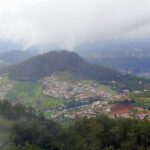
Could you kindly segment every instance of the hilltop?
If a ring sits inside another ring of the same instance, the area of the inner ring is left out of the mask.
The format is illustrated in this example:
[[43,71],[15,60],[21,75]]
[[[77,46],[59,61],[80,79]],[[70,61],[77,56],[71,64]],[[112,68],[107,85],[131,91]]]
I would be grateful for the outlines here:
[[[93,77],[98,78],[104,80],[111,80],[116,78],[120,75],[117,71],[104,67],[99,66],[91,65],[88,63],[86,63],[84,59],[83,59],[77,54],[73,52],[65,51],[53,51],[48,53],[40,55],[39,55],[21,63],[17,65],[14,65],[10,70],[10,76],[12,79],[21,80],[37,80],[43,77],[51,75],[53,72],[62,71],[68,71],[73,72],[77,74],[81,74],[82,76]],[[111,73],[111,77],[110,75]]]

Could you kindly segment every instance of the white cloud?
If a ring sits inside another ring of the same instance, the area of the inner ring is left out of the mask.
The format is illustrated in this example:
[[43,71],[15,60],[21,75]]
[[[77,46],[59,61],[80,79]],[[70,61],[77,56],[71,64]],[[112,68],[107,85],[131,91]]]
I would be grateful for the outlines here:
[[71,49],[85,42],[102,40],[123,39],[121,38],[130,39],[145,38],[150,37],[150,0],[84,0],[0,0],[0,39],[5,40],[10,40],[14,42],[19,42],[23,43],[24,47],[32,46],[42,44],[53,44],[57,45],[61,48]]

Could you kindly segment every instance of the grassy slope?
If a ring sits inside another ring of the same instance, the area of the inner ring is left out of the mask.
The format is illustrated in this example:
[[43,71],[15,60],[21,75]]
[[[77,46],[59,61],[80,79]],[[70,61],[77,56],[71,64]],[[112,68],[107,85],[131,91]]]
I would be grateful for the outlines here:
[[[114,96],[115,95],[118,93],[110,88],[112,87],[107,85],[102,84],[98,84],[98,89],[101,91],[103,91],[110,94]],[[95,81],[91,80],[81,80],[82,83],[88,84],[92,84],[97,83]]]
[[112,90],[110,86],[103,85],[99,85],[99,89],[110,94],[114,96],[115,94],[116,96],[117,92],[113,90]]
[[31,106],[39,110],[44,110],[57,107],[62,105],[65,102],[62,99],[52,98],[47,97],[43,95],[42,90],[42,89],[39,83],[33,82],[17,82],[13,89],[9,92],[8,93],[5,97],[8,101],[15,102],[17,101],[23,103],[21,104],[25,104],[27,106]]

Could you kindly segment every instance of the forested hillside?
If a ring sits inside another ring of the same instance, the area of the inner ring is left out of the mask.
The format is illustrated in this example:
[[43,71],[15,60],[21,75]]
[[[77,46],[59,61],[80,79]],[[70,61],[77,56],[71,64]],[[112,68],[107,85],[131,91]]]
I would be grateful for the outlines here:
[[150,146],[150,126],[149,122],[126,119],[118,119],[114,120],[102,115],[92,119],[77,120],[65,128],[54,122],[50,120],[46,120],[40,113],[35,114],[33,108],[26,108],[20,105],[16,105],[12,106],[11,104],[6,101],[0,103],[0,149],[3,150],[149,150]]

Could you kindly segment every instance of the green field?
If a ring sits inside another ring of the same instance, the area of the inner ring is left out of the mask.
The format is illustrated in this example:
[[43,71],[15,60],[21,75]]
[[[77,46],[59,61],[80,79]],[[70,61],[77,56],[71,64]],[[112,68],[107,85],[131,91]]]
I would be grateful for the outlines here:
[[144,91],[146,92],[133,93],[130,94],[130,97],[134,99],[141,100],[145,101],[143,100],[149,100],[150,103],[150,91]]
[[100,84],[99,86],[99,90],[103,91],[110,94],[114,96],[115,95],[118,93],[110,88],[112,87]]
[[150,108],[150,91],[144,91],[146,92],[135,93],[131,93],[130,96],[131,99],[135,100],[135,101],[138,106],[142,106],[146,108]]
[[47,109],[55,108],[61,106],[64,102],[64,100],[56,98],[50,98],[46,96],[44,96],[42,92],[42,88],[39,83],[33,82],[17,82],[16,84],[11,91],[9,91],[5,98],[6,99],[11,102],[15,103],[16,102],[20,102],[20,103],[25,105],[26,106],[31,106],[37,110],[41,110],[43,111]]

